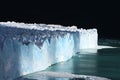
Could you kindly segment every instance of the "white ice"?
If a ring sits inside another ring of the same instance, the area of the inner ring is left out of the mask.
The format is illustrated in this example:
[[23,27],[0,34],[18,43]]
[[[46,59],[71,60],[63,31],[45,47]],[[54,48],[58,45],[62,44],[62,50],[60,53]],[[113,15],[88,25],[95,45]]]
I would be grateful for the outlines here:
[[98,34],[96,29],[87,29],[89,30],[81,29],[77,29],[77,27],[75,26],[70,27],[66,27],[59,25],[53,25],[47,24],[49,25],[43,24],[30,24],[11,22],[0,22],[0,80],[13,80],[13,79],[18,77],[24,75],[38,71],[44,70],[45,69],[53,64],[70,59],[75,53],[80,51],[82,49],[93,49],[97,47]]

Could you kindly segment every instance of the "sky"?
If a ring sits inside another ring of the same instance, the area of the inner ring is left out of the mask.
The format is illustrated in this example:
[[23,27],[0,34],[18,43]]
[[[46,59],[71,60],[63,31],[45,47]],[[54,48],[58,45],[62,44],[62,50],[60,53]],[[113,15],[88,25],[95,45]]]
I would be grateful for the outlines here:
[[20,2],[17,0],[14,3],[10,2],[2,2],[6,4],[4,4],[0,5],[0,21],[12,21],[30,23],[38,23],[55,24],[59,24],[67,26],[70,26],[75,25],[79,27],[77,28],[87,28],[85,29],[92,28],[96,28],[98,29],[99,37],[102,38],[107,38],[120,39],[120,33],[119,29],[120,25],[120,8],[119,3],[115,2],[109,2],[111,1],[105,2],[90,2],[92,1],[86,2],[80,2],[70,1],[66,2],[58,1],[57,0],[54,2],[49,1],[45,2],[41,1],[37,2],[38,1],[33,1],[24,2],[26,1]]

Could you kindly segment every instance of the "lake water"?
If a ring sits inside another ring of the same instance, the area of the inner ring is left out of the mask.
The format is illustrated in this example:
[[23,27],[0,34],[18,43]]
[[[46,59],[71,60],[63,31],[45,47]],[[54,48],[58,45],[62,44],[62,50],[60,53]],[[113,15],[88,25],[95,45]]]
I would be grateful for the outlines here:
[[[109,48],[97,49],[85,50],[85,51],[83,50],[82,52],[78,53],[69,60],[68,61],[55,64],[52,66],[43,71],[43,72],[46,71],[51,72],[49,71],[56,72],[66,72],[74,74],[76,74],[81,75],[79,74],[86,75],[90,75],[95,76],[104,77],[114,80],[120,80],[120,47],[119,49],[120,45],[120,42],[117,40],[102,39],[100,40],[99,41],[99,45],[111,46],[118,47],[116,48]],[[39,80],[43,80],[42,79],[39,74],[41,72],[38,72],[24,76],[24,79],[20,79],[23,80],[38,80],[37,76],[38,78],[39,76]],[[83,79],[72,79],[64,78],[60,78],[46,76],[44,76],[48,78],[45,80],[85,80]],[[89,79],[86,79],[86,80],[90,80]],[[92,80],[94,79],[90,79],[91,80]],[[36,76],[36,79],[35,78]]]

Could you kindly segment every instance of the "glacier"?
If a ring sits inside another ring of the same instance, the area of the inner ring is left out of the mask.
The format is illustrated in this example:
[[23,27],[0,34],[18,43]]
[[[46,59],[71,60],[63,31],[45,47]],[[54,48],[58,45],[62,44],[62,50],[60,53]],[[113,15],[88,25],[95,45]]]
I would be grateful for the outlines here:
[[45,69],[53,64],[70,59],[71,57],[75,55],[75,53],[79,52],[83,49],[92,49],[97,48],[97,44],[98,38],[97,29],[79,29],[75,26],[71,26],[66,27],[61,25],[45,24],[39,24],[33,23],[35,24],[30,24],[11,22],[0,22],[0,80],[12,80],[23,75],[29,74],[35,72],[40,71]]

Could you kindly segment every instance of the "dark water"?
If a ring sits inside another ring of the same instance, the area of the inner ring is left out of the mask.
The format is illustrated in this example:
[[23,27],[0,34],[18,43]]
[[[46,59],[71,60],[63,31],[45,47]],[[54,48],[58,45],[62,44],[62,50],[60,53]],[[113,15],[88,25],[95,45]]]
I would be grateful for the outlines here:
[[[101,40],[101,43],[99,40],[99,44],[104,45],[110,45],[117,46],[117,48],[107,48],[96,50],[84,52],[84,51],[79,53],[72,57],[72,59],[68,60],[69,61],[59,63],[54,65],[50,67],[43,71],[49,71],[62,72],[66,72],[75,74],[90,75],[95,76],[104,77],[114,80],[120,80],[120,54],[119,41],[115,42],[117,41],[108,40],[104,41],[106,40]],[[30,74],[33,75],[35,74]],[[59,79],[62,80],[64,79]],[[77,80],[79,79],[74,79]],[[52,80],[54,80],[53,78]]]
[[77,74],[91,75],[105,77],[109,78],[113,80],[120,80],[120,48],[116,48],[114,49],[105,49],[97,50],[99,51],[95,54],[80,54],[73,57],[73,58],[66,62],[61,63],[54,65],[53,66],[48,68],[46,71],[61,71],[59,72],[63,71],[72,73]]

